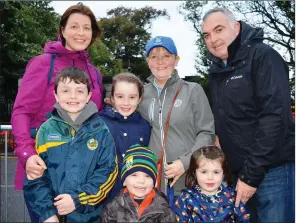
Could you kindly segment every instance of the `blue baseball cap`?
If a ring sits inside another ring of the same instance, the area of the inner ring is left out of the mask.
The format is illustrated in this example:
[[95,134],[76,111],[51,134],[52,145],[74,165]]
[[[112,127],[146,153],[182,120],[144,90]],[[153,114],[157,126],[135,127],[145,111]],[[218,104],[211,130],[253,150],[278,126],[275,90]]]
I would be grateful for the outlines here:
[[156,47],[164,47],[169,53],[173,54],[178,55],[177,50],[177,49],[174,42],[170,37],[162,36],[157,36],[148,41],[148,43],[146,45],[146,56],[148,57],[151,50]]

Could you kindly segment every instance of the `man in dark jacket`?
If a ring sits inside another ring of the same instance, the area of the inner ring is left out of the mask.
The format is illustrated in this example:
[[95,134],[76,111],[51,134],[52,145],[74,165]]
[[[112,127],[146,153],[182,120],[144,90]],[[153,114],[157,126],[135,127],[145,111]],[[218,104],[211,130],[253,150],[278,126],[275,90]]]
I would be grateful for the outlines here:
[[294,124],[290,108],[289,70],[284,60],[274,49],[263,43],[263,29],[253,28],[243,22],[237,22],[231,12],[226,9],[216,8],[207,12],[203,18],[202,29],[205,42],[210,54],[212,64],[209,70],[209,82],[213,104],[216,132],[220,140],[220,144],[225,154],[232,171],[237,180],[236,188],[237,192],[236,205],[240,200],[247,203],[253,222],[257,219],[261,222],[294,222],[294,173],[295,135]]

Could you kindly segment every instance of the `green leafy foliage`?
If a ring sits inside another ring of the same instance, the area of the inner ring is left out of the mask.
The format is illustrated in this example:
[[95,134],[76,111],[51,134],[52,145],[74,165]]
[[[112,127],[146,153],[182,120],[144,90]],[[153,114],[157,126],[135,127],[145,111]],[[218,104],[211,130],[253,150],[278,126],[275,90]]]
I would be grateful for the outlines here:
[[[118,70],[122,65],[122,70],[131,72],[139,76],[143,81],[150,75],[150,71],[146,62],[144,54],[145,52],[145,46],[147,42],[151,37],[149,30],[151,27],[152,21],[162,16],[169,18],[167,14],[166,10],[158,10],[147,6],[139,9],[135,9],[123,7],[118,7],[107,12],[107,18],[100,18],[99,24],[103,30],[102,41],[111,55],[112,60],[117,60]],[[107,66],[107,62],[104,68],[109,70],[106,71],[107,74],[112,76],[117,74],[113,68]]]
[[0,54],[1,58],[0,63],[1,70],[0,83],[1,95],[3,96],[12,97],[16,95],[17,89],[17,80],[19,75],[22,74],[27,63],[32,57],[42,53],[43,46],[47,41],[56,40],[59,17],[49,5],[49,1],[5,1],[0,3],[1,17],[0,30],[1,50]]

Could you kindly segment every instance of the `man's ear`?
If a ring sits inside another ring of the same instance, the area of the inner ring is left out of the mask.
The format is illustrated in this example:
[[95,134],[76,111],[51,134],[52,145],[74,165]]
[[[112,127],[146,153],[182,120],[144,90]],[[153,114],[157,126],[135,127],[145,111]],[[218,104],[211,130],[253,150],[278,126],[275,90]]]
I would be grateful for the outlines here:
[[236,33],[236,35],[238,35],[240,31],[240,26],[242,25],[238,22],[236,22],[235,27],[234,26]]
[[126,186],[126,181],[124,181],[123,184],[123,186]]

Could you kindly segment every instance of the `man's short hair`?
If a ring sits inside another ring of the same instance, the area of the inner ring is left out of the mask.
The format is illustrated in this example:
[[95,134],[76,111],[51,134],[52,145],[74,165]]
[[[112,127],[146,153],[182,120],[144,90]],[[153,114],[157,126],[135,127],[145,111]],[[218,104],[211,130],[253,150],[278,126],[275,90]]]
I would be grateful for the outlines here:
[[225,8],[217,7],[219,8],[215,8],[210,10],[206,12],[202,19],[203,23],[208,17],[208,16],[212,14],[213,13],[220,12],[225,15],[230,22],[230,23],[235,24],[236,21],[237,23],[237,21],[232,12],[229,10]]

